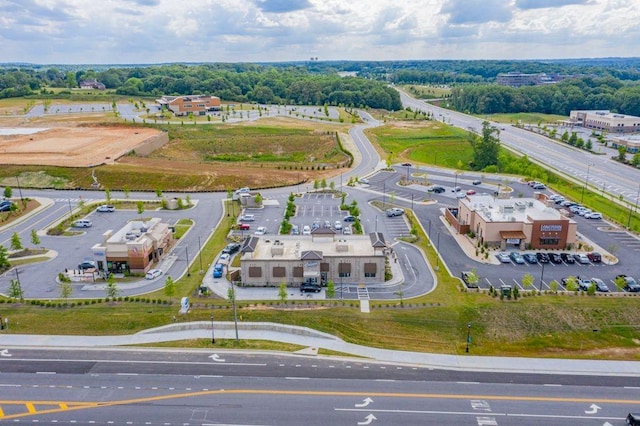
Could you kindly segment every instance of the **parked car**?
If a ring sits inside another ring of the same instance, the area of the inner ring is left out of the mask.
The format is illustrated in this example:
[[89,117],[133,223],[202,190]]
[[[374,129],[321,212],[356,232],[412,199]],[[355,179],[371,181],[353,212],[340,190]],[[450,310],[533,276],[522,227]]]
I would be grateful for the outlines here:
[[352,235],[352,230],[350,226],[345,226],[342,231],[344,235]]
[[222,253],[225,253],[232,254],[240,250],[240,244],[238,243],[231,243],[229,244],[223,248]]
[[218,259],[218,263],[228,264],[230,260],[230,254],[228,253],[221,253],[221,254]]
[[603,215],[599,212],[589,212],[584,215],[585,218],[590,219],[602,219]]
[[511,259],[508,253],[504,252],[500,252],[496,254],[496,256],[501,263],[511,263]]
[[471,271],[462,271],[461,276],[463,281],[468,288],[478,288],[478,282],[479,278],[476,274]]
[[585,216],[592,213],[592,210],[585,208],[584,209],[580,209],[577,213],[579,215],[584,217]]
[[392,209],[387,209],[386,212],[387,217],[391,217],[400,216],[404,214],[404,209],[398,208],[390,208]]
[[576,261],[580,264],[588,264],[590,263],[589,259],[587,255],[583,253],[577,253],[579,254],[574,254],[574,257]]
[[96,262],[91,260],[84,260],[86,261],[82,261],[78,266],[78,270],[79,269],[83,270],[96,268]]
[[331,228],[331,222],[329,220],[325,220],[323,224],[323,228]]
[[577,289],[581,288],[580,287],[580,282],[581,284],[582,278],[579,276],[569,276],[561,279],[561,283],[565,288],[568,284],[570,279],[571,278],[575,280],[576,288]]
[[457,199],[461,199],[466,197],[466,194],[464,192],[460,191],[461,192],[457,192],[456,191],[455,196]]
[[150,280],[152,280],[156,278],[161,276],[163,272],[159,269],[150,269],[145,275],[145,279]]
[[262,227],[258,227],[254,233],[256,235],[265,235],[267,232],[266,227],[260,226]]
[[343,227],[341,222],[340,220],[336,220],[334,224],[334,229],[338,231],[341,230],[342,230]]
[[360,178],[359,181],[359,183],[364,184],[368,184],[371,182],[368,179],[364,178]]
[[356,217],[352,215],[348,215],[343,218],[343,220],[346,222],[354,222],[356,221]]
[[522,256],[526,262],[530,264],[534,264],[538,263],[538,261],[536,255],[532,253],[526,253],[522,255]]
[[255,221],[255,215],[251,214],[245,214],[241,216],[240,217],[240,221],[245,222],[250,222]]
[[561,253],[561,260],[568,264],[574,264],[575,262],[575,258],[569,253]]
[[446,191],[444,187],[440,186],[433,186],[428,188],[428,192],[440,193],[444,193]]
[[536,255],[537,261],[542,264],[543,263],[549,263],[550,261],[549,255],[546,253],[541,252],[537,252]]
[[236,194],[247,193],[251,192],[249,187],[244,187],[235,191]]
[[87,228],[92,226],[92,222],[86,219],[79,219],[81,220],[76,220],[73,224],[74,227],[79,228]]
[[250,229],[250,225],[246,223],[242,223],[238,225],[238,229],[241,230],[248,230]]
[[220,278],[223,276],[224,270],[224,265],[219,263],[217,263],[214,265],[213,272],[213,278]]
[[541,183],[537,183],[531,187],[536,190],[542,190],[546,189],[546,185],[545,185]]
[[95,210],[98,212],[115,212],[115,206],[111,205],[101,205]]
[[473,180],[472,183],[474,185],[480,185],[482,183],[481,180],[477,179],[478,180]]
[[5,200],[1,202],[0,203],[0,212],[10,211],[13,204],[13,202],[9,200]]
[[304,225],[302,231],[302,235],[311,235],[311,229],[309,225]]
[[462,191],[461,187],[460,186],[456,186],[452,188],[452,192],[458,192]]
[[509,255],[509,256],[514,263],[519,264],[524,264],[525,262],[524,258],[517,252],[511,252]]
[[302,283],[300,286],[300,292],[314,292],[319,293],[321,290],[321,286],[317,284],[313,283]]
[[624,290],[630,292],[640,292],[640,286],[633,277],[622,274],[615,276],[617,281],[619,277],[625,280]]
[[591,278],[592,283],[596,286],[596,290],[599,292],[609,292],[609,288],[608,287],[603,280],[602,280],[598,278]]
[[564,207],[570,207],[577,204],[578,203],[568,200],[566,200],[560,203],[560,205]]
[[291,234],[294,235],[299,235],[300,233],[300,231],[298,225],[293,224],[291,228]]
[[411,167],[412,167],[412,164],[408,162],[404,162],[406,163],[402,163],[402,166]]
[[561,255],[557,253],[549,253],[549,259],[551,263],[557,264],[561,264],[563,261]]
[[466,195],[475,195],[476,193],[476,191],[472,189],[470,189],[466,191]]
[[583,279],[579,279],[578,282],[578,286],[579,290],[584,291],[588,291],[591,286],[595,284],[589,279],[587,278]]
[[590,262],[595,263],[600,263],[602,260],[601,254],[597,252],[591,252],[587,254],[587,256]]

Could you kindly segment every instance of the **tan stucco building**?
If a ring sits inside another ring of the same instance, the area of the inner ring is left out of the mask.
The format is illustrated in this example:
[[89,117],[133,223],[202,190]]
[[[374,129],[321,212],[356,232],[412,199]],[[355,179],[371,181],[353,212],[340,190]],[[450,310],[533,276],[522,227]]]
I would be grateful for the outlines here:
[[279,235],[275,236],[253,236],[246,239],[241,249],[241,280],[243,285],[252,286],[276,286],[283,282],[290,286],[298,286],[303,283],[326,284],[330,279],[335,283],[383,283],[385,278],[385,261],[388,248],[382,233],[374,233],[367,235],[337,235],[330,229],[319,228],[310,236]]
[[538,194],[537,198],[498,199],[488,195],[471,195],[459,200],[458,207],[445,210],[446,218],[456,229],[460,233],[474,232],[479,241],[504,249],[508,246],[517,247],[521,250],[530,249],[564,249],[570,244],[574,244],[576,240],[577,223],[571,219],[560,214],[558,210],[552,207],[552,201],[547,201],[544,195]]
[[575,110],[570,112],[570,123],[591,129],[613,133],[631,133],[640,132],[640,117],[622,114],[614,113],[607,110]]
[[146,221],[131,221],[118,231],[114,233],[110,230],[103,233],[103,242],[95,245],[92,248],[94,259],[97,263],[97,269],[104,272],[122,273],[127,272],[143,273],[149,270],[152,264],[160,260],[169,248],[173,237],[172,231],[167,223],[163,223],[160,218],[153,218]]
[[205,115],[207,111],[215,111],[220,110],[221,106],[220,97],[201,95],[190,95],[188,96],[164,96],[160,99],[157,100],[161,107],[170,110],[177,116],[185,116],[191,113],[194,115]]

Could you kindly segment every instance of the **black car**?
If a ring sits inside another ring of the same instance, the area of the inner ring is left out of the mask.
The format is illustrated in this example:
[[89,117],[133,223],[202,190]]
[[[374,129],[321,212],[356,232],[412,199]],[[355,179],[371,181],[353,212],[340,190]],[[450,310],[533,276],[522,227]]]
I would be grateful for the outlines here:
[[408,162],[404,162],[406,163],[402,163],[402,166],[408,167],[412,167],[412,164]]
[[314,292],[319,293],[321,290],[321,286],[317,284],[311,283],[302,283],[300,286],[300,292]]
[[550,261],[550,259],[547,253],[539,252],[537,254],[536,252],[536,257],[539,263],[549,263]]
[[96,265],[94,261],[89,260],[85,260],[78,265],[78,269],[84,270],[85,269],[89,269],[96,268]]
[[13,203],[11,201],[7,200],[0,202],[0,212],[10,211]]
[[626,424],[632,426],[640,426],[640,413],[629,413],[627,417],[626,418]]
[[236,243],[231,243],[229,244],[223,248],[222,253],[232,254],[236,252],[240,249],[240,244]]
[[551,263],[557,264],[561,264],[563,260],[560,254],[556,253],[550,253],[549,255],[549,259]]
[[535,255],[532,253],[526,253],[522,255],[522,256],[526,262],[527,262],[530,264],[536,264],[538,261],[536,255]]
[[479,278],[474,272],[470,271],[463,271],[461,274],[462,279],[467,287],[470,288],[478,288],[478,278]]
[[634,278],[623,274],[621,274],[616,276],[616,282],[619,278],[623,279],[625,283],[624,290],[630,292],[640,292],[640,286]]
[[575,258],[569,253],[561,253],[561,257],[562,261],[568,264],[575,264]]

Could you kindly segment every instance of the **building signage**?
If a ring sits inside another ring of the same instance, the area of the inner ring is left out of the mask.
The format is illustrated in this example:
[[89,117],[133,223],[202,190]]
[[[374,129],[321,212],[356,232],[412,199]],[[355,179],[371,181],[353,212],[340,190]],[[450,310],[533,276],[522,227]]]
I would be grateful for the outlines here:
[[541,226],[540,230],[543,232],[561,232],[562,230],[562,225],[541,225]]
[[510,238],[506,240],[507,245],[508,244],[520,244],[520,239],[519,239]]
[[305,262],[305,267],[308,268],[313,268],[319,266],[319,263],[317,262],[307,262],[306,264]]

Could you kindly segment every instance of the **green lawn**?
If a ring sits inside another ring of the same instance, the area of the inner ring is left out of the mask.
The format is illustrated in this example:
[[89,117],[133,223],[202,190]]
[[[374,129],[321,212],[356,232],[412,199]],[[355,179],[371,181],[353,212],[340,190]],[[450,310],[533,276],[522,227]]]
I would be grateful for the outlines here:
[[555,123],[561,120],[568,120],[567,116],[537,113],[512,113],[510,114],[501,114],[479,115],[477,116],[481,118],[487,118],[492,121],[503,123],[514,124],[522,123],[523,124],[536,124]]

